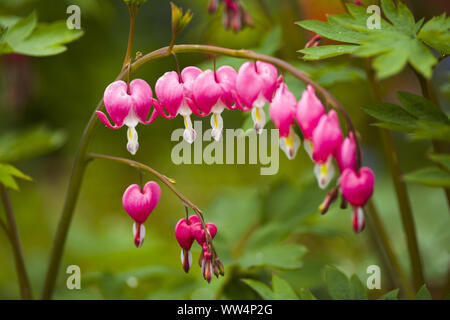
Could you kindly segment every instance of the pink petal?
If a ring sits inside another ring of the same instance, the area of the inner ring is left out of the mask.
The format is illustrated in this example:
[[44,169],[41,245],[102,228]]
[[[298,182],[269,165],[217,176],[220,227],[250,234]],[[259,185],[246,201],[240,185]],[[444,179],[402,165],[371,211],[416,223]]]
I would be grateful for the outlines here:
[[128,93],[128,89],[127,85],[124,81],[120,80],[112,83],[105,89],[103,101],[107,112],[117,127],[122,127],[124,120],[128,115],[133,105],[132,99]]
[[299,125],[306,140],[312,140],[312,134],[320,119],[325,112],[323,105],[316,95],[314,89],[311,85],[308,85],[306,90],[304,91],[296,109],[296,118]]
[[183,84],[184,92],[184,96],[188,98],[193,99],[192,87],[195,80],[202,72],[202,70],[196,67],[192,66],[187,66],[189,67],[184,68],[181,73],[181,77]]
[[236,90],[241,102],[248,108],[252,109],[251,108],[261,92],[264,86],[264,81],[257,72],[255,64],[251,62],[245,62],[240,68],[237,75],[236,80]]
[[198,76],[194,82],[193,88],[193,92],[195,100],[199,109],[203,112],[209,114],[214,105],[217,103],[222,94],[222,89],[218,83],[216,82],[214,72],[211,70],[205,70],[202,74]]
[[221,66],[216,72],[216,77],[222,89],[222,93],[221,98],[222,102],[229,108],[233,105],[234,101],[232,93],[233,90],[236,90],[236,82],[237,72],[230,66]]
[[277,86],[277,68],[271,64],[261,61],[256,61],[256,67],[257,71],[261,78],[263,82],[262,93],[265,98],[270,102],[271,102],[275,90]]
[[184,249],[185,249],[189,250],[191,247],[194,240],[194,238],[191,232],[191,228],[186,219],[185,220],[184,218],[179,220],[175,228],[175,236],[180,246]]
[[157,97],[162,105],[169,113],[172,116],[176,115],[181,104],[183,100],[183,84],[179,82],[179,77],[177,73],[173,71],[167,72],[157,80],[155,87],[155,92]]
[[150,86],[149,86],[147,82],[141,79],[134,79],[129,86],[129,93],[133,101],[133,109],[134,113],[138,118],[141,122],[145,122],[152,105],[152,90]]
[[312,139],[313,143],[313,159],[316,163],[321,164],[325,163],[330,155],[334,154],[334,153],[340,145],[342,141],[342,135],[337,114],[334,110],[330,110],[327,115],[326,113],[321,117],[317,126],[314,130]]
[[289,90],[287,86],[283,82],[277,90],[273,99],[272,103],[270,104],[269,111],[270,116],[275,125],[279,129],[280,137],[288,137],[290,128],[294,121],[294,114],[296,105],[296,101],[295,97]]
[[363,207],[370,198],[373,193],[375,178],[373,173],[371,169],[367,167],[362,167],[357,174],[353,169],[349,168],[345,169],[340,178],[340,186],[342,193],[343,197],[352,205],[358,207]]
[[159,185],[155,182],[151,181],[144,186],[143,192],[141,192],[140,187],[136,184],[130,185],[126,190],[122,198],[122,203],[125,210],[130,216],[134,220],[138,223],[144,223],[150,214],[156,206],[159,200],[161,192]]
[[341,172],[348,168],[355,169],[356,165],[357,155],[357,147],[356,142],[354,138],[353,132],[349,132],[349,137],[345,138],[340,146],[336,152],[336,159]]

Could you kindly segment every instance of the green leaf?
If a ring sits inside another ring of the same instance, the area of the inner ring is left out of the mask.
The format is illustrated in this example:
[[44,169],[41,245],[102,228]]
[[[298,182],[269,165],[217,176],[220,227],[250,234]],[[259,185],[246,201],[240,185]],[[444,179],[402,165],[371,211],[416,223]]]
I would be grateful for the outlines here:
[[339,45],[309,48],[299,51],[306,54],[305,59],[314,60],[322,59],[348,53],[360,57],[373,57],[372,65],[379,80],[398,74],[409,63],[420,73],[430,79],[433,67],[439,62],[432,52],[416,35],[421,26],[423,21],[416,23],[410,10],[401,2],[397,7],[392,0],[386,0],[381,3],[390,22],[380,18],[381,28],[372,30],[367,27],[367,21],[370,16],[363,7],[351,4],[347,6],[349,13],[328,15],[328,22],[312,20],[307,20],[296,23],[302,27],[326,38],[345,43],[354,44],[350,46],[343,46],[339,49]]
[[388,292],[379,298],[377,299],[380,300],[398,300],[398,297],[399,289],[395,289],[393,290]]
[[22,132],[11,132],[0,137],[0,161],[9,162],[17,162],[22,161],[42,155],[53,151],[62,146],[66,138],[63,131],[53,131],[43,126],[39,126]]
[[35,28],[37,23],[37,17],[34,11],[33,13],[28,16],[28,17],[20,19],[13,25],[9,28],[5,36],[4,41],[9,43],[13,47],[15,46],[28,37]]
[[362,81],[366,80],[366,73],[362,69],[344,64],[327,64],[314,71],[310,73],[311,77],[321,85],[327,88],[339,83]]
[[426,23],[422,28],[418,34],[418,38],[441,53],[441,55],[446,55],[450,54],[450,17],[446,17],[445,12],[441,16],[433,18]]
[[355,274],[351,276],[350,281],[352,287],[353,295],[353,299],[356,300],[367,300],[368,298],[366,287],[363,284],[357,275],[355,275]]
[[302,300],[317,300],[317,298],[313,295],[309,289],[307,289],[301,288],[299,291],[299,299]]
[[256,280],[250,279],[242,279],[242,281],[252,288],[257,293],[265,300],[275,300],[274,295],[272,291],[268,286],[261,282]]
[[412,182],[421,184],[432,187],[450,187],[450,172],[442,170],[438,167],[426,167],[428,168],[423,168],[413,172],[404,175],[404,179],[409,182]]
[[4,163],[0,163],[0,183],[4,184],[5,186],[14,190],[19,190],[18,186],[15,180],[15,178],[24,179],[22,180],[32,181],[32,178],[26,175],[20,171],[20,170],[13,166],[9,164]]
[[436,122],[432,122],[418,121],[418,128],[414,129],[414,130],[411,134],[412,137],[417,140],[430,139],[441,140],[445,141],[450,142],[450,125],[440,123]]
[[430,293],[425,284],[419,289],[415,297],[415,300],[432,300],[432,297]]
[[172,32],[175,38],[189,23],[192,19],[193,15],[191,11],[187,10],[184,14],[182,9],[178,7],[172,2],[170,2],[172,15]]
[[326,22],[315,20],[303,20],[295,23],[307,30],[311,31],[329,39],[342,42],[354,44],[359,44],[364,39],[366,35],[354,30],[346,28],[335,21],[330,21]]
[[431,160],[439,164],[445,169],[448,171],[450,171],[450,154],[431,154],[430,156]]
[[379,120],[398,125],[409,127],[414,127],[416,122],[416,118],[399,106],[394,104],[388,103],[380,103],[376,104],[372,104],[367,106],[362,109],[371,116]]
[[275,275],[273,275],[272,280],[272,285],[274,294],[274,298],[277,300],[298,300],[298,296],[289,284],[288,282],[281,278]]
[[392,0],[381,0],[381,4],[382,10],[386,16],[398,30],[400,30],[406,34],[410,35],[414,35],[415,27],[415,20],[413,15],[409,9],[402,2],[398,1],[397,7]]
[[326,280],[328,288],[328,292],[333,300],[349,300],[353,299],[353,289],[351,284],[349,280],[345,274],[334,267],[328,266],[326,269]]
[[299,269],[302,265],[302,259],[306,252],[306,248],[303,246],[295,244],[280,244],[276,245],[266,246],[259,249],[247,250],[239,260],[240,265],[245,268],[267,266],[282,269]]
[[327,58],[335,57],[340,55],[352,53],[359,46],[351,45],[328,45],[324,46],[320,46],[307,48],[297,51],[306,55],[302,59],[309,60],[319,60]]
[[407,92],[398,92],[397,97],[400,102],[407,112],[420,120],[427,121],[442,122],[440,123],[450,124],[450,121],[447,116],[440,108],[436,106],[426,99],[420,96]]
[[41,23],[29,37],[23,41],[13,46],[15,52],[31,56],[47,56],[62,53],[68,49],[63,45],[79,38],[83,35],[83,31],[79,30],[72,30],[68,29],[65,21],[61,21],[48,24]]
[[381,122],[379,123],[374,123],[373,125],[378,127],[393,131],[412,132],[416,129],[414,128],[409,126],[405,126],[387,122]]
[[263,299],[268,300],[299,300],[297,295],[288,282],[281,278],[273,274],[272,279],[272,289],[262,282],[251,279],[242,279],[242,281],[248,285],[260,295]]
[[83,35],[83,31],[79,30],[72,30],[68,29],[65,21],[58,21],[50,24],[42,23],[37,23],[37,15],[34,13],[25,18],[10,18],[0,17],[0,24],[9,28],[0,42],[0,54],[14,52],[31,56],[47,56],[57,54],[63,52],[67,49],[64,45],[77,39]]

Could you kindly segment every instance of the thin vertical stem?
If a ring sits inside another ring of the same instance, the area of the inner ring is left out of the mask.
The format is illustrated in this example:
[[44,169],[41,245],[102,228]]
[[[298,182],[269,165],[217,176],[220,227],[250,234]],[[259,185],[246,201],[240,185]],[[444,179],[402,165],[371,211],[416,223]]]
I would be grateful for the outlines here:
[[28,275],[26,270],[24,258],[20,240],[14,215],[12,206],[10,200],[8,191],[4,185],[0,184],[0,193],[4,208],[7,222],[8,226],[8,234],[12,247],[15,263],[17,273],[19,281],[21,297],[26,300],[32,300],[32,291],[31,286]]
[[[412,207],[406,185],[402,177],[402,172],[398,160],[398,158],[391,132],[385,129],[379,128],[386,160],[391,176],[396,193],[398,205],[400,210],[402,223],[406,238],[413,278],[414,288],[417,291],[424,283],[424,278],[422,268],[422,263],[419,251],[414,218],[412,211]],[[375,102],[381,102],[382,98],[378,83],[372,69],[368,68],[368,78],[370,82],[370,88]]]
[[[97,115],[93,112],[84,131],[76,154],[62,213],[57,229],[52,248],[45,280],[42,293],[42,299],[50,299],[53,293],[59,269],[68,232],[79,193],[84,174],[88,160],[86,156],[88,147],[95,128]],[[125,67],[131,64],[131,54],[134,32],[135,21],[137,9],[129,6],[130,18],[130,32],[129,32],[127,49],[121,73],[115,79],[123,79],[125,76]],[[97,111],[103,106],[103,100],[100,100],[96,108]]]
[[371,233],[378,248],[381,253],[381,258],[384,264],[388,269],[388,274],[396,286],[402,289],[405,295],[410,299],[414,299],[414,293],[410,281],[404,273],[392,247],[385,228],[380,217],[377,209],[371,199],[366,205],[366,209],[369,213],[365,215],[367,217],[369,230],[373,230]]
[[[426,79],[419,73],[413,68],[412,68],[416,75],[419,81],[421,88],[422,93],[424,97],[432,102],[435,106],[439,108],[439,102],[436,95],[433,87],[431,81]],[[449,144],[442,141],[432,140],[433,150],[438,153],[445,153],[449,152]],[[443,188],[445,193],[448,207],[450,208],[450,188]]]
[[124,68],[130,63],[131,59],[131,55],[133,44],[136,16],[138,9],[138,8],[133,5],[127,5],[129,11],[130,19],[130,23],[128,39],[127,47],[125,56],[122,68]]

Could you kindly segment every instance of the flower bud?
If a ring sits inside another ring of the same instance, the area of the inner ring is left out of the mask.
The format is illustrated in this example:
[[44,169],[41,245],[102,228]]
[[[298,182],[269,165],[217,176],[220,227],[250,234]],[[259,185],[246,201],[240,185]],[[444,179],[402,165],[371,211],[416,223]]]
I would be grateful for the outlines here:
[[331,204],[337,199],[338,195],[338,189],[339,188],[335,187],[329,191],[325,199],[319,207],[321,214],[325,214],[328,210]]

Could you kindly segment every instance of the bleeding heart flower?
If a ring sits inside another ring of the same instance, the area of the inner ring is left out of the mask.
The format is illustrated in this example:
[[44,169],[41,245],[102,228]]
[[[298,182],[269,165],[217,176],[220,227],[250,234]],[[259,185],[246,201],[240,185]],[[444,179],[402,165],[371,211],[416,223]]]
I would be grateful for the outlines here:
[[325,189],[334,176],[334,168],[332,162],[332,157],[333,155],[339,147],[342,141],[342,135],[337,114],[333,109],[326,114],[322,115],[316,127],[313,132],[312,138],[313,146],[313,151],[312,156],[313,160],[316,164],[314,170],[320,188]]
[[312,142],[313,133],[321,117],[325,114],[325,110],[321,101],[317,97],[315,93],[314,88],[310,85],[308,85],[297,105],[296,112],[296,118],[305,139],[304,143],[304,147],[309,156],[312,158],[313,143]]
[[354,170],[356,169],[357,151],[357,147],[353,132],[350,132],[348,137],[345,138],[336,152],[336,158],[338,165],[341,172],[348,168]]
[[244,111],[252,110],[252,116],[254,123],[254,128],[260,134],[265,125],[266,121],[265,114],[263,108],[266,102],[271,102],[273,95],[278,83],[276,67],[268,63],[260,61],[256,61],[256,64],[252,62],[247,62],[242,65],[239,70],[236,79],[236,87],[237,97],[235,98],[238,108]]
[[[198,243],[203,246],[206,242],[206,237],[205,232],[202,226],[201,222],[198,222],[193,224],[191,228],[192,232],[192,234]],[[215,239],[214,238],[217,233],[217,228],[215,224],[213,223],[208,223],[204,226],[209,233],[211,237],[211,239]]]
[[223,127],[223,121],[221,114],[225,108],[233,110],[234,101],[232,92],[235,91],[237,73],[231,66],[221,66],[215,73],[211,70],[206,70],[195,79],[193,86],[193,94],[197,105],[201,112],[200,116],[209,115],[212,111],[211,124],[212,129],[211,136],[217,141],[221,139]]
[[358,207],[364,206],[371,196],[373,192],[375,180],[374,173],[369,167],[363,167],[357,172],[350,168],[345,169],[341,175],[339,181],[342,194],[346,201],[352,205]]
[[135,128],[139,122],[146,124],[152,123],[156,118],[158,114],[155,109],[149,120],[146,120],[152,104],[152,91],[149,85],[143,79],[134,79],[129,86],[122,80],[116,81],[112,83],[105,89],[103,101],[107,112],[115,124],[112,125],[105,114],[100,111],[96,111],[97,116],[109,129],[116,129],[121,128],[124,124],[128,127],[127,138],[128,136],[127,150],[133,155],[137,152],[139,145],[137,132]]
[[292,126],[294,122],[296,104],[296,98],[289,90],[286,84],[282,83],[276,91],[275,95],[269,108],[269,113],[272,120],[279,131],[280,137],[280,146],[289,159],[293,159],[300,145],[300,139],[294,131]]
[[192,216],[187,220],[183,218],[179,220],[175,228],[175,236],[178,242],[182,249],[181,254],[181,259],[183,268],[186,273],[188,272],[192,264],[192,255],[190,251],[192,245],[194,241],[194,237],[192,233],[192,225],[201,221],[197,216]]
[[134,242],[137,248],[142,245],[145,235],[145,230],[144,223],[157,204],[161,194],[161,190],[158,184],[154,180],[146,183],[142,192],[140,187],[136,184],[133,184],[128,187],[124,193],[122,199],[122,203],[125,210],[135,222],[133,225]]
[[[202,72],[199,68],[191,66],[183,69],[181,73],[181,78],[175,71],[167,72],[162,76],[158,80],[155,87],[155,92],[159,102],[156,100],[152,100],[155,107],[163,117],[170,119],[179,114],[184,118],[185,130],[183,136],[188,143],[192,143],[196,138],[196,133],[193,128],[190,116],[192,113],[192,108],[196,109],[193,100],[192,87],[195,80]],[[167,110],[168,115],[165,114],[163,107]]]

